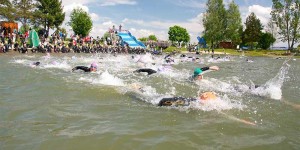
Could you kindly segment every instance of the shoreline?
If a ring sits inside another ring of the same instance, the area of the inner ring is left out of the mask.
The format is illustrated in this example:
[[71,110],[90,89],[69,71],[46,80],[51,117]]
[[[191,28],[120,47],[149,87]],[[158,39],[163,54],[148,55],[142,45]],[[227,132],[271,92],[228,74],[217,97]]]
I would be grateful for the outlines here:
[[[281,57],[285,58],[288,57],[293,57],[300,58],[300,56],[288,55],[284,55],[276,54],[278,55],[272,54],[264,54],[263,52],[259,52],[260,54],[255,53],[255,56],[254,53],[255,52],[247,51],[244,53],[244,57],[274,57],[272,58]],[[38,54],[42,55],[47,53],[32,53],[29,48],[28,50],[30,51],[27,53],[19,53],[18,51],[10,50],[8,52],[4,53],[0,53],[0,55],[7,55],[11,56],[16,55],[21,55],[28,54],[26,55]],[[216,51],[215,50],[214,55],[227,55],[238,56],[242,56],[242,53],[240,52],[233,53],[229,52],[224,52]],[[196,52],[182,51],[177,52],[183,54],[201,55],[212,55],[212,53],[206,53],[202,51],[200,51],[200,54],[196,54]],[[75,54],[74,52],[64,53],[53,53],[55,52],[49,54],[53,55],[70,54]],[[78,54],[98,54],[96,53],[75,53]],[[167,54],[171,52],[163,52],[163,54]],[[129,55],[131,55],[130,53]]]

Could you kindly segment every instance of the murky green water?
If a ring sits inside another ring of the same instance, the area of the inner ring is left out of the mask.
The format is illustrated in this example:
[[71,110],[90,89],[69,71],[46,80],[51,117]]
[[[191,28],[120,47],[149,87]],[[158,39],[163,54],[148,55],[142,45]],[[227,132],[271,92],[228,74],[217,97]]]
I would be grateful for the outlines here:
[[[0,149],[6,150],[11,149],[21,150],[50,149],[94,150],[103,149],[117,150],[124,149],[163,149],[181,150],[187,149],[300,149],[300,99],[299,60],[292,59],[285,64],[286,59],[279,59],[260,57],[251,58],[254,62],[250,63],[246,62],[245,58],[233,57],[228,61],[213,61],[207,56],[200,56],[203,63],[187,62],[181,62],[180,58],[176,57],[175,64],[170,67],[164,67],[163,71],[150,76],[143,74],[131,73],[140,66],[129,56],[122,55],[115,57],[110,55],[74,54],[68,54],[54,55],[48,58],[41,54],[31,55],[13,55],[0,54]],[[217,93],[219,98],[217,101],[206,104],[195,104],[189,107],[160,107],[156,106],[161,98],[175,96],[195,97],[203,91],[213,91]],[[211,66],[216,65],[220,67],[219,71],[206,73],[204,80],[199,82],[191,82],[187,80],[195,67]],[[97,73],[70,72],[75,65],[83,65],[87,66],[92,62],[96,62],[100,65]],[[135,83],[144,87],[144,94],[131,88]],[[153,59],[157,66],[162,63],[162,55]],[[256,89],[249,90],[250,82],[262,86]],[[41,61],[40,67],[32,67],[31,64],[36,61]],[[256,124],[251,126],[249,122]]]

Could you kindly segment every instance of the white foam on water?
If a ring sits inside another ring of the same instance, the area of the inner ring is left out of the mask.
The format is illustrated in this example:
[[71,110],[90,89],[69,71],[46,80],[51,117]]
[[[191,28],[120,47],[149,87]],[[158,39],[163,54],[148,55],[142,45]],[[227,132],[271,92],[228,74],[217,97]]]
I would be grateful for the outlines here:
[[52,68],[61,69],[70,70],[72,67],[65,61],[60,62],[56,61],[51,61],[51,62],[41,66],[43,66],[43,68]]
[[16,59],[12,61],[13,63],[24,64],[26,62],[28,62],[28,60],[24,59]]
[[24,55],[23,57],[31,58],[35,58],[37,56],[33,55]]
[[138,62],[146,64],[153,63],[154,61],[151,54],[147,53],[145,54],[140,56],[137,62]]
[[[236,79],[234,79],[228,83],[217,79],[211,78],[205,78],[199,81],[195,81],[195,82],[202,90],[218,92],[224,93],[240,97],[240,95],[241,97],[244,93],[249,92],[249,86],[248,86],[244,84],[240,83],[240,81],[236,81]],[[227,81],[229,81],[228,79]],[[234,83],[231,83],[232,82]]]
[[236,109],[241,110],[247,107],[239,102],[230,100],[225,94],[225,96],[219,97],[215,100],[197,101],[195,101],[191,103],[191,107],[194,109],[196,109],[204,111],[211,111],[215,110],[219,111],[226,110]]
[[119,78],[111,74],[106,70],[106,71],[101,74],[100,75],[98,78],[94,78],[92,81],[92,84],[100,84],[104,85],[119,86],[123,86],[125,85],[122,79]]

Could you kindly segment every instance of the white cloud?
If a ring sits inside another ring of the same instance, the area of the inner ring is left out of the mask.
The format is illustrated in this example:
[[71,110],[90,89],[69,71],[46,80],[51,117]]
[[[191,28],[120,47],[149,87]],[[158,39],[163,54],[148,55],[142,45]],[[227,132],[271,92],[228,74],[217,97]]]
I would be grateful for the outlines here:
[[270,7],[265,7],[258,5],[251,5],[253,6],[249,6],[249,15],[252,12],[256,13],[255,14],[260,20],[263,25],[266,25],[268,22],[271,16],[270,14],[272,10],[272,8]]
[[73,3],[69,5],[65,5],[63,10],[66,14],[70,14],[71,13],[73,9],[78,8],[82,8],[84,11],[89,12],[89,8],[86,6],[80,3]]
[[170,1],[174,3],[172,4],[174,4],[181,7],[186,7],[195,8],[199,8],[201,9],[206,7],[206,1],[204,0],[201,1],[197,0],[174,0]]
[[107,26],[112,26],[113,24],[113,22],[111,21],[106,21],[108,22],[103,22],[102,25]]
[[99,15],[98,15],[95,13],[91,13],[90,15],[92,20],[94,21],[92,22],[98,21],[100,19]]
[[144,25],[146,23],[142,20],[133,20],[126,18],[122,20],[122,23],[127,24],[125,23],[132,24]]
[[97,0],[63,0],[62,3],[63,7],[64,6],[75,4],[78,4],[85,5],[90,3],[97,2]]
[[248,17],[253,11],[256,16],[261,22],[263,26],[266,26],[268,22],[271,17],[270,12],[271,14],[272,8],[270,7],[265,7],[258,5],[251,5],[253,6],[244,7],[240,7],[240,10],[243,24],[243,26],[245,22],[247,17]]
[[100,6],[108,6],[123,5],[135,5],[138,3],[136,1],[132,0],[106,0],[102,2],[101,2]]

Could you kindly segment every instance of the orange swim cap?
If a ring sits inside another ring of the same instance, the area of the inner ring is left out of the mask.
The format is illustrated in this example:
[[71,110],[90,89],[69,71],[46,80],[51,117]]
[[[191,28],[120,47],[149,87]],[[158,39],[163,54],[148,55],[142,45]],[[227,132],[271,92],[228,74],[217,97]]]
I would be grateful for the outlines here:
[[205,92],[201,94],[200,97],[201,100],[215,100],[217,98],[214,92]]

